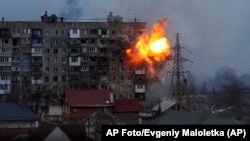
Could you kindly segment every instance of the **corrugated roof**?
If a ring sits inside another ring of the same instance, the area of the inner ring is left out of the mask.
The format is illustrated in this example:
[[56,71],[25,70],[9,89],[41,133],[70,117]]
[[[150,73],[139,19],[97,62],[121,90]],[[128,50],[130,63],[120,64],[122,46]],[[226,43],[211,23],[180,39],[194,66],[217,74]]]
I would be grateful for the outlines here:
[[3,121],[7,121],[7,120],[9,121],[22,120],[20,121],[25,120],[36,120],[40,117],[34,113],[29,107],[19,105],[13,102],[0,102],[0,122],[1,120]]
[[160,102],[161,103],[156,105],[156,106],[151,109],[154,111],[158,111],[159,107],[159,105],[160,105],[161,111],[162,112],[166,111],[168,109],[177,103],[175,102],[177,101],[166,100],[164,100]]
[[73,107],[80,107],[97,106],[110,106],[113,104],[110,101],[110,91],[108,90],[72,90],[70,91],[65,91],[68,104]]
[[139,101],[135,99],[119,99],[115,100],[115,103],[114,112],[121,112],[119,113],[124,112],[139,112]]

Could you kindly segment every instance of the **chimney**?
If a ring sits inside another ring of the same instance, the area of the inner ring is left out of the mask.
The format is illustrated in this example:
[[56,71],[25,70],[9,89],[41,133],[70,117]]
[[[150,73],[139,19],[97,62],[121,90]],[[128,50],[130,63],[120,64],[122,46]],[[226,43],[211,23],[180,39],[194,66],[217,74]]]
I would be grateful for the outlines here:
[[64,18],[62,17],[60,17],[60,21],[63,22]]
[[47,11],[45,11],[45,16],[47,16]]
[[44,16],[41,16],[41,22],[44,22]]
[[4,17],[2,17],[2,22],[4,22]]

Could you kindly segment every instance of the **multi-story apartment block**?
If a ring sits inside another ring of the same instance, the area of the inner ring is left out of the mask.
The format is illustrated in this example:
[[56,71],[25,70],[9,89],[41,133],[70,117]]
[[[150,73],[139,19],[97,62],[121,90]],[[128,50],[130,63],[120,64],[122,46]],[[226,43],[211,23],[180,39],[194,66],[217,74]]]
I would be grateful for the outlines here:
[[146,22],[123,22],[121,16],[113,16],[111,12],[108,16],[107,22],[72,22],[66,21],[62,18],[59,18],[55,15],[48,16],[46,12],[41,18],[41,22],[21,21],[4,21],[0,22],[0,95],[10,95],[18,97],[22,97],[45,87],[50,89],[59,96],[63,95],[64,90],[89,89],[109,89],[114,93],[116,98],[136,98],[145,99],[145,76],[146,72],[144,69],[140,70],[136,70],[133,66],[128,65],[123,48],[127,47],[122,40],[122,36],[135,37],[139,35],[146,29]]

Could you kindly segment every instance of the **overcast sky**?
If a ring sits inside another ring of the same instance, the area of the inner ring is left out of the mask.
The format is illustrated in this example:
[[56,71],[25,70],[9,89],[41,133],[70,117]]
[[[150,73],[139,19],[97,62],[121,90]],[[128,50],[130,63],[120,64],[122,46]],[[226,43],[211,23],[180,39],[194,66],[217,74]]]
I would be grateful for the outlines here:
[[193,63],[185,62],[185,68],[194,76],[199,80],[206,80],[209,76],[213,76],[215,71],[216,71],[223,67],[229,67],[234,69],[239,74],[250,73],[250,11],[249,13],[250,4],[250,0],[0,0],[0,17],[3,17],[7,20],[40,20],[40,16],[47,10],[49,14],[55,14],[59,16],[64,16],[67,20],[68,18],[81,20],[88,19],[105,19],[110,11],[115,15],[123,16],[125,21],[133,20],[136,16],[138,20],[147,22],[147,26],[148,28],[159,19],[164,18],[168,18],[168,24],[166,28],[166,35],[170,40],[171,44],[175,45],[175,33],[180,33],[180,41],[182,46],[193,53],[183,50],[183,55],[187,58],[194,62]]

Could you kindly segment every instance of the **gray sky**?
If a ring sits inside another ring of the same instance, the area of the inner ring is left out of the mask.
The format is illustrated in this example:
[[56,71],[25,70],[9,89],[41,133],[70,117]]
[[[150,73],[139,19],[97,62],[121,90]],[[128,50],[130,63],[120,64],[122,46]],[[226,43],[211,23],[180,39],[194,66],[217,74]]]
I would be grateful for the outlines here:
[[183,55],[187,58],[193,61],[193,63],[185,62],[185,69],[190,71],[192,75],[196,77],[196,80],[204,80],[210,76],[214,76],[214,72],[218,70],[222,67],[229,67],[234,69],[239,74],[250,73],[250,57],[250,11],[249,13],[250,4],[250,0],[165,0],[70,0],[1,0],[0,3],[1,7],[0,12],[0,17],[5,17],[5,20],[40,20],[40,16],[47,10],[49,14],[63,15],[67,19],[69,15],[73,19],[92,19],[96,18],[105,19],[110,11],[114,14],[123,16],[125,21],[133,20],[136,16],[138,20],[147,22],[147,26],[148,28],[159,19],[164,18],[168,18],[168,25],[166,28],[166,33],[172,45],[175,45],[175,33],[180,33],[180,37],[181,45],[185,47],[192,52],[191,54],[184,50],[183,51]]

